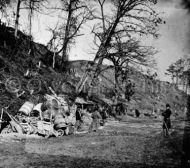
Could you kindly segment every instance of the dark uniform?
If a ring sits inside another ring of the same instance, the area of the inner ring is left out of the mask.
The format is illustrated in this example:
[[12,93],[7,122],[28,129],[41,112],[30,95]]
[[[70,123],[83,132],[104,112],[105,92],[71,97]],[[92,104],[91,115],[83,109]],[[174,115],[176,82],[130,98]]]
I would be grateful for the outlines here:
[[93,131],[91,130],[97,131],[98,128],[100,124],[99,121],[102,117],[101,116],[99,112],[97,111],[99,110],[95,110],[92,114],[92,122],[89,128],[89,132]]
[[[162,114],[163,118],[164,116],[163,123],[163,129],[169,129],[171,128],[171,122],[170,117],[172,113],[170,109],[168,107]],[[166,128],[166,127],[167,127],[168,128]]]
[[83,121],[82,120],[82,116],[81,112],[79,108],[77,108],[76,113],[76,122],[75,127],[77,131],[81,129]]
[[101,114],[102,120],[102,125],[104,125],[106,121],[107,117],[106,109],[104,108],[103,108],[100,114]]

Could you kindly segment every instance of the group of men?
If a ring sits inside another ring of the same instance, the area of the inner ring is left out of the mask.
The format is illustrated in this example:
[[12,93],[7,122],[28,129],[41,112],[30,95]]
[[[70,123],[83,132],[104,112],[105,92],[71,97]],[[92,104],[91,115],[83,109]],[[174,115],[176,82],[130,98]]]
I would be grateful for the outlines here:
[[[99,129],[100,124],[103,125],[105,124],[106,120],[108,117],[108,115],[105,108],[101,106],[94,106],[89,113],[91,116],[92,121],[89,127],[88,132],[97,131],[98,127]],[[79,107],[77,107],[76,114],[76,125],[75,123],[76,130],[80,130],[83,124],[83,116],[82,109]]]
[[[95,105],[94,107],[89,110],[88,108],[88,111],[91,118],[91,122],[89,126],[88,132],[97,131],[100,125],[104,125],[108,117],[108,113],[109,113],[107,108],[103,106],[99,105]],[[165,135],[167,135],[169,133],[169,129],[171,129],[171,122],[170,117],[172,113],[169,104],[166,104],[166,110],[162,113],[163,119],[163,130]],[[76,120],[75,127],[76,130],[79,131],[81,130],[84,122],[83,119],[84,114],[81,108],[79,107],[77,107],[75,117]],[[117,105],[119,106],[113,106],[111,114],[112,115],[116,117],[116,113],[118,115],[125,114],[125,111],[123,106],[121,105]],[[135,110],[135,113],[138,118],[140,114],[141,113],[137,110]],[[68,116],[69,118],[69,115]]]

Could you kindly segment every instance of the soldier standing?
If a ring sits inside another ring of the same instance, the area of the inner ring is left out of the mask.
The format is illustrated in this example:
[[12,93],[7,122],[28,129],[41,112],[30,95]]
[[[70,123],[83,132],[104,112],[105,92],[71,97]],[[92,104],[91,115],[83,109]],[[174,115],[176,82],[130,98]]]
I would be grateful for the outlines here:
[[166,104],[166,109],[162,114],[163,118],[164,116],[163,121],[163,130],[165,135],[168,135],[169,131],[170,128],[171,130],[171,122],[170,117],[172,113],[170,107],[170,105],[168,104]]

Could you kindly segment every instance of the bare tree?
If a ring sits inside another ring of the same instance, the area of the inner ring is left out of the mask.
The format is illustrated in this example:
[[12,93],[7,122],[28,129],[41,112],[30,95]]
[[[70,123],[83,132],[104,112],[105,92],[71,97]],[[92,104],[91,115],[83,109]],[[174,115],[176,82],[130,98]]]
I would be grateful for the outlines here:
[[152,48],[152,47],[140,45],[140,42],[133,39],[129,39],[129,40],[125,42],[121,42],[120,38],[119,40],[118,38],[117,40],[113,47],[112,52],[107,55],[109,56],[104,58],[108,60],[113,64],[113,65],[115,73],[115,88],[119,91],[124,91],[122,86],[124,83],[124,86],[129,78],[129,70],[131,66],[135,67],[137,65],[144,66],[148,67],[153,65],[155,63],[154,62],[151,57],[155,54],[155,52]]
[[4,8],[8,5],[6,4],[10,4],[10,0],[0,0],[0,11],[4,10]]
[[171,76],[172,82],[174,85],[175,72],[175,68],[174,64],[171,64],[168,68],[166,73],[164,74]]
[[16,15],[15,22],[15,37],[17,37],[18,33],[19,22],[20,10],[24,9],[29,11],[29,16],[28,14],[29,22],[29,34],[31,37],[32,21],[33,13],[36,12],[41,13],[43,11],[44,3],[48,1],[46,0],[17,0],[16,14],[14,15]]
[[58,28],[59,32],[59,38],[62,42],[62,44],[59,51],[56,53],[61,53],[62,51],[62,67],[64,67],[66,62],[68,61],[68,52],[72,44],[76,43],[75,42],[76,37],[83,35],[80,30],[81,30],[82,26],[91,18],[91,14],[90,16],[91,11],[88,6],[85,0],[62,0],[61,3],[62,3],[62,7],[55,7],[52,9],[58,9],[64,12],[64,15],[66,12],[66,19],[64,16],[62,19],[62,23],[60,27]]
[[182,58],[178,59],[175,63],[175,67],[176,79],[176,85],[178,86],[180,78],[181,79],[182,78],[184,69],[184,64],[185,60]]
[[48,49],[54,53],[53,56],[53,58],[52,67],[55,68],[55,65],[56,55],[58,55],[57,53],[59,50],[60,44],[61,42],[59,36],[60,38],[60,34],[58,30],[57,30],[59,22],[58,21],[54,28],[49,27],[48,30],[49,31],[51,32],[52,36],[47,45]]
[[[180,80],[185,80],[184,76],[185,72],[184,74],[185,70],[184,69],[185,65],[185,62],[188,61],[183,58],[181,58],[179,59],[175,62],[170,65],[169,66],[167,70],[167,73],[166,74],[171,76],[172,81],[173,85],[175,83],[178,87],[179,81]],[[173,80],[176,79],[175,81]]]
[[96,53],[94,61],[98,61],[98,65],[102,63],[103,59],[109,57],[110,52],[112,55],[113,45],[115,42],[116,44],[118,37],[121,43],[125,44],[128,40],[136,37],[140,35],[140,36],[145,35],[150,35],[150,34],[156,37],[158,36],[157,31],[157,25],[162,22],[161,18],[159,18],[157,13],[151,7],[151,3],[152,5],[154,1],[150,0],[135,0],[137,1],[131,0],[115,0],[111,1],[111,3],[113,10],[112,9],[113,15],[114,16],[110,16],[106,17],[103,13],[103,9],[101,5],[101,12],[103,17],[100,18],[95,16],[95,18],[100,19],[104,22],[103,26],[99,24],[98,24],[94,27],[93,31],[98,38],[100,42],[97,53]]
[[16,13],[15,26],[15,30],[14,35],[16,39],[18,32],[19,20],[19,16],[20,10],[21,0],[18,0],[17,3]]
[[8,18],[7,7],[8,9],[11,3],[11,1],[9,0],[0,0],[0,18],[1,16],[0,20],[0,24],[1,24],[1,20],[2,18],[6,18],[7,20],[8,25],[9,23],[9,19],[8,21],[7,16]]
[[[163,21],[152,7],[157,2],[154,0],[95,0],[98,5],[97,7],[99,12],[93,12],[93,18],[97,20],[97,24],[95,24],[92,31],[95,36],[94,40],[97,50],[94,60],[95,64],[95,72],[92,78],[97,78],[101,70],[101,66],[104,59],[106,59],[110,61],[117,67],[121,67],[124,62],[127,66],[127,62],[132,61],[136,62],[147,65],[148,56],[154,55],[152,51],[151,52],[152,47],[148,47],[144,46],[138,39],[142,36],[146,36],[151,35],[157,38],[158,36],[157,32],[159,23],[160,25]],[[105,5],[110,8],[110,12],[105,14]],[[116,73],[117,73],[118,69],[116,67]]]
[[43,13],[45,7],[45,3],[49,2],[47,1],[49,0],[21,0],[25,3],[24,4],[23,8],[20,9],[25,9],[29,11],[29,16],[28,14],[29,22],[29,35],[31,35],[32,25],[32,18],[34,14],[34,12],[39,13]]

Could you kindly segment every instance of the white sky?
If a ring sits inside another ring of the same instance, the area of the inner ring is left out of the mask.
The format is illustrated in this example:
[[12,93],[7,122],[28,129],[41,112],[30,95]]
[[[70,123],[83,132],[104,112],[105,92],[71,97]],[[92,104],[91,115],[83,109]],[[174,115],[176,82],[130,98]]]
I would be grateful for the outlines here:
[[[186,10],[182,9],[178,4],[176,8],[176,2],[180,2],[176,0],[167,0],[168,4],[163,2],[157,4],[156,8],[161,14],[166,23],[165,25],[161,25],[159,32],[161,36],[158,40],[151,38],[149,40],[149,44],[153,45],[159,52],[155,57],[158,64],[157,69],[158,67],[158,71],[159,77],[163,80],[167,80],[167,78],[164,74],[167,68],[171,63],[176,61],[180,56],[181,58],[184,54],[188,54],[189,50],[187,49],[188,39],[188,33],[190,25],[190,20]],[[44,15],[40,15],[34,19],[33,24],[33,28],[32,32],[35,41],[46,45],[51,36],[50,32],[48,32],[47,27],[53,27],[57,23],[57,19],[56,15],[51,14],[51,16]],[[94,58],[92,52],[91,48],[92,44],[92,36],[90,33],[90,28],[86,26],[85,31],[86,31],[84,36],[78,38],[75,46],[71,49],[70,56],[70,60],[74,60],[85,59],[91,60]],[[20,21],[21,19],[21,24],[20,29],[24,29],[28,26],[22,23],[27,22],[26,21],[27,13],[24,11],[22,11]],[[53,0],[55,1],[50,1],[55,3],[57,1]]]
[[[156,57],[157,59],[158,67],[160,74],[161,79],[165,80],[169,77],[164,76],[164,73],[168,66],[169,65],[174,62],[179,58],[189,53],[188,44],[189,37],[188,33],[190,26],[190,18],[186,10],[182,9],[177,3],[170,3],[168,2],[167,4],[163,3],[164,4],[159,4],[158,9],[163,12],[164,12],[163,16],[166,22],[166,24],[161,26],[160,28],[160,32],[161,36],[158,40],[154,41],[153,40],[153,45],[157,48],[159,52]],[[178,1],[175,2],[179,2],[179,0]]]

